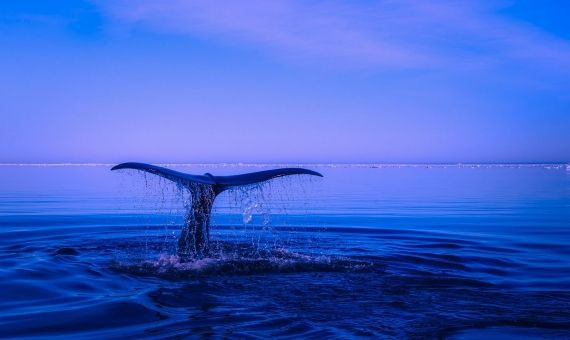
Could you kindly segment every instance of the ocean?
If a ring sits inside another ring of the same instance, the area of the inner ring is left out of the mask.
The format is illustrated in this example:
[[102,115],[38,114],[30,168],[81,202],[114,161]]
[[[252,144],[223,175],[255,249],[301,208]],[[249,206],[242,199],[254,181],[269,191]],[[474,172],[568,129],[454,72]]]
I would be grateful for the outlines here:
[[[221,194],[214,205],[211,231],[212,254],[195,260],[182,260],[176,256],[176,243],[190,199],[184,189],[161,178],[131,170],[110,171],[110,164],[20,165],[0,165],[0,337],[141,338],[290,338],[489,339],[570,338],[570,167],[562,164],[437,164],[433,165],[361,164],[320,164],[304,166],[322,173],[325,177],[291,176]],[[205,164],[201,165],[169,165],[176,170],[198,174],[228,175],[268,169],[277,165]]]

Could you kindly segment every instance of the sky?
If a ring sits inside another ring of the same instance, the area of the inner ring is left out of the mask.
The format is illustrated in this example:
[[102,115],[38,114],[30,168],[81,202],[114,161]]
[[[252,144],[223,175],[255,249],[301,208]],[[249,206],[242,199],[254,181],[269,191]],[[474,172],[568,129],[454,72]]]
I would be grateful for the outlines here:
[[118,162],[135,161],[155,163],[250,162],[328,163],[523,162],[570,162],[570,19],[570,1],[496,0],[415,0],[303,0],[156,0],[1,0],[0,11],[0,163]]

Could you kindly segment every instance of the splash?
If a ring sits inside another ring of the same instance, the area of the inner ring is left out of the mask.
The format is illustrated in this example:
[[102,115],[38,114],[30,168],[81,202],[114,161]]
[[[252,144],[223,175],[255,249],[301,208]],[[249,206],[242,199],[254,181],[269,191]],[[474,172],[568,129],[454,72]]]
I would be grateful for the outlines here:
[[216,197],[223,192],[233,189],[255,185],[280,177],[295,175],[309,175],[323,177],[320,173],[310,170],[299,168],[285,168],[263,171],[231,176],[215,176],[209,173],[202,175],[186,174],[166,168],[148,164],[132,163],[123,163],[115,166],[110,170],[133,169],[162,177],[186,188],[190,193],[192,200],[186,214],[185,223],[178,240],[178,254],[185,257],[203,257],[208,255],[210,244],[210,217]]
[[[282,231],[276,232],[273,226],[273,217],[279,215],[283,221],[283,216],[287,216],[288,206],[299,200],[298,195],[307,196],[303,189],[309,178],[297,176],[282,177],[278,180],[257,182],[244,185],[232,185],[222,190],[213,185],[190,181],[176,181],[164,176],[148,176],[148,171],[140,171],[146,195],[154,200],[156,209],[166,213],[170,221],[163,225],[163,243],[156,241],[160,238],[159,231],[147,228],[141,242],[144,248],[142,253],[137,251],[137,247],[130,247],[131,253],[117,258],[117,262],[141,264],[140,259],[144,259],[144,266],[154,268],[158,271],[199,271],[228,266],[229,261],[236,264],[249,262],[256,269],[261,262],[272,268],[278,268],[287,263],[274,249],[286,249],[290,237]],[[207,174],[199,179],[210,180],[216,176]],[[226,226],[222,229],[209,227],[219,223]],[[182,229],[180,227],[180,216],[184,216]],[[296,264],[301,259],[295,258]]]
[[371,261],[357,260],[338,256],[318,255],[294,252],[287,249],[277,248],[260,253],[253,247],[243,244],[238,247],[232,247],[231,251],[220,249],[209,257],[188,259],[177,255],[167,254],[159,254],[156,259],[139,262],[115,262],[111,264],[111,268],[119,272],[137,276],[153,276],[170,279],[181,279],[191,277],[217,275],[243,275],[285,273],[322,272],[373,272],[383,271],[383,266]]

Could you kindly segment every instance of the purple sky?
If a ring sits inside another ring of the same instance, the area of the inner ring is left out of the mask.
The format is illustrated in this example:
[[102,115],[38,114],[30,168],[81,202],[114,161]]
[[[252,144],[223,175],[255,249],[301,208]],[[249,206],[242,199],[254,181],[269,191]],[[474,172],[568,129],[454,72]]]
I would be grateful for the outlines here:
[[0,145],[0,162],[322,162],[570,162],[570,2],[560,1],[300,1],[249,1],[121,0],[115,1],[5,0],[0,3]]

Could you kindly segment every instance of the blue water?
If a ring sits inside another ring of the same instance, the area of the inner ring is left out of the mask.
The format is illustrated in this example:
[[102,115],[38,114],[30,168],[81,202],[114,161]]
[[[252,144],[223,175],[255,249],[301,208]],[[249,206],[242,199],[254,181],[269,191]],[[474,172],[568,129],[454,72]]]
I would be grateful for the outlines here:
[[[75,338],[164,337],[260,338],[275,337],[329,338],[368,337],[393,338],[570,338],[570,173],[565,166],[508,166],[427,166],[315,167],[325,178],[296,177],[273,180],[268,184],[222,194],[215,203],[211,235],[214,248],[210,257],[184,263],[175,256],[176,241],[189,195],[166,180],[128,170],[112,173],[107,166],[0,166],[0,337],[26,337],[71,336]],[[232,174],[259,170],[263,168],[227,166],[180,166],[176,169],[192,173]]]

